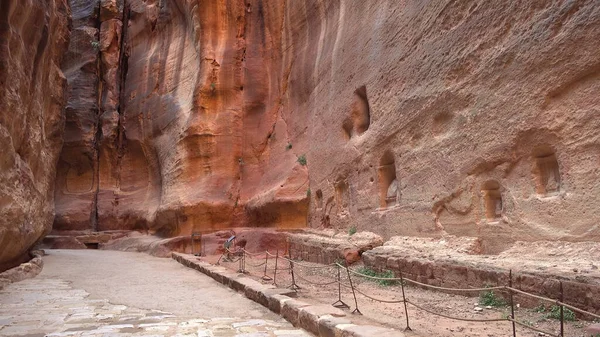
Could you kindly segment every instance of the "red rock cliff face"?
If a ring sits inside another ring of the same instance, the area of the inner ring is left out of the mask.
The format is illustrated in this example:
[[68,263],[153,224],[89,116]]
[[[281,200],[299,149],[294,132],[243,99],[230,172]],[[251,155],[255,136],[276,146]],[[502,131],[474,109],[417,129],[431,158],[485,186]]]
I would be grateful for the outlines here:
[[51,230],[54,206],[53,195],[56,163],[62,143],[64,94],[67,82],[60,69],[60,63],[68,42],[69,34],[69,10],[66,0],[1,0],[0,6],[0,146],[2,153],[0,162],[0,271],[16,265],[24,259],[29,248]]
[[[73,10],[86,20],[75,21],[75,30],[84,33],[72,42],[73,58],[69,80],[72,85],[67,118],[74,121],[68,131],[70,142],[63,152],[57,182],[57,206],[56,229],[140,229],[170,235],[189,233],[193,231],[250,225],[289,228],[306,226],[308,178],[307,168],[298,163],[294,151],[287,149],[290,140],[281,113],[281,90],[285,81],[278,76],[282,61],[280,46],[284,14],[281,4],[246,3],[239,1],[152,1],[96,2],[97,12],[85,6],[89,1],[72,0]],[[99,50],[94,57],[92,48],[80,53],[77,40],[82,40],[84,45],[98,34],[99,25]],[[90,121],[87,126],[79,121]]]
[[[395,235],[439,236],[447,234],[480,237],[485,252],[497,252],[512,240],[600,240],[598,207],[600,154],[598,124],[599,62],[596,43],[600,37],[600,12],[594,1],[542,1],[508,5],[482,1],[436,1],[424,3],[397,1],[352,2],[342,1],[191,1],[181,0],[153,1],[127,0],[122,4],[104,0],[100,12],[115,13],[95,21],[101,28],[97,96],[100,108],[91,159],[88,190],[72,194],[60,209],[82,210],[76,203],[86,204],[81,215],[56,219],[63,228],[148,229],[170,235],[239,225],[289,227],[312,226],[372,230],[387,237]],[[83,174],[57,181],[57,190],[63,190]]]
[[368,1],[362,2],[288,1],[284,26],[286,55],[291,65],[284,115],[296,146],[306,149],[313,194],[310,209],[310,226],[368,229],[388,237],[395,235],[439,236],[446,234],[481,237],[484,252],[497,252],[512,240],[600,241],[600,197],[600,117],[600,62],[596,44],[600,37],[600,8],[595,1],[535,1],[516,3],[481,1]]

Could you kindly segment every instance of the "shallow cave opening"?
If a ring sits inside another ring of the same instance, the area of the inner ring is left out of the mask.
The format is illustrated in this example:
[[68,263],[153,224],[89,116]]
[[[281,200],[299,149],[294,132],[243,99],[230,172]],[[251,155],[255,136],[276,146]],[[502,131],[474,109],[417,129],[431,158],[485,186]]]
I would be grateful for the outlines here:
[[561,183],[559,167],[555,151],[551,148],[546,146],[536,149],[533,153],[533,176],[535,183],[536,192],[541,195],[544,195],[559,192]]
[[84,245],[85,245],[87,249],[99,249],[99,243],[95,242],[97,243],[93,243],[87,242],[89,243],[84,243]]
[[348,140],[354,135],[361,135],[369,128],[371,119],[370,116],[370,108],[367,96],[366,87],[364,85],[355,90],[350,116],[346,118],[342,121],[342,128],[345,139]]
[[335,183],[335,191],[336,203],[338,206],[338,212],[341,213],[347,209],[349,204],[349,186],[347,181],[345,179],[339,180]]
[[482,193],[486,219],[493,221],[501,218],[503,209],[503,203],[501,194],[500,190],[500,186],[498,182],[494,180],[491,180],[484,183],[481,191]]
[[355,91],[355,97],[352,110],[352,118],[354,126],[354,131],[359,135],[365,132],[369,128],[370,124],[370,108],[367,96],[366,88],[367,87],[363,85]]
[[378,169],[379,187],[379,193],[380,207],[385,208],[393,206],[398,203],[400,194],[399,186],[396,174],[395,160],[393,155],[390,151],[386,151],[380,161],[380,165]]
[[319,210],[323,208],[323,194],[321,190],[322,189],[320,189],[316,191],[315,196],[316,202],[316,206],[317,210]]

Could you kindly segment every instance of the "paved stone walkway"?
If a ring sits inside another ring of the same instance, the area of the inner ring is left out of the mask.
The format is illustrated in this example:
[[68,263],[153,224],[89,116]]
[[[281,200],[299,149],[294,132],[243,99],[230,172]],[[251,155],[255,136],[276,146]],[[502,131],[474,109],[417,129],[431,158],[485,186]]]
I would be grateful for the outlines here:
[[[295,328],[285,320],[275,319],[228,317],[215,317],[209,314],[204,317],[197,317],[193,315],[176,315],[165,311],[146,308],[142,309],[127,305],[113,303],[97,294],[92,295],[83,289],[74,288],[69,281],[55,277],[43,276],[9,285],[0,292],[0,336],[47,336],[51,337],[66,336],[221,336],[257,337],[268,336],[290,337],[311,336],[304,331]],[[235,298],[240,310],[244,310],[244,303]],[[247,309],[257,310],[249,302]],[[160,282],[160,275],[156,279],[149,282]],[[267,317],[274,317],[269,313],[263,313]],[[231,313],[239,315],[239,310]],[[143,296],[154,296],[150,293]],[[198,274],[198,278],[206,277]]]

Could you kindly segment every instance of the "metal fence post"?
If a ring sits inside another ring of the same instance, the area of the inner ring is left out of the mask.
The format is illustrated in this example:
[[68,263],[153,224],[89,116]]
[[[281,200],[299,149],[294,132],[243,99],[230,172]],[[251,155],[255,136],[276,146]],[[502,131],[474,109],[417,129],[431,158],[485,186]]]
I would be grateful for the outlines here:
[[341,280],[340,269],[339,265],[336,264],[337,272],[338,293],[338,300],[331,305],[338,308],[344,308],[349,309],[350,307],[346,303],[342,301],[341,296]]
[[265,253],[265,263],[264,272],[262,278],[262,280],[268,281],[273,279],[267,275],[268,259],[268,249]]
[[564,335],[564,307],[562,304],[564,300],[563,284],[562,281],[559,281],[560,291],[560,303],[561,301],[560,310],[560,336],[563,337]]
[[276,251],[275,264],[273,280],[273,285],[277,286],[276,281],[277,270],[278,264],[278,260],[279,250]]
[[293,264],[291,257],[291,252],[288,251],[288,255],[290,270],[292,281],[292,283],[289,288],[295,291],[301,288],[296,284],[295,279]]
[[[514,306],[513,293],[512,289],[509,289],[509,295],[511,308],[511,312],[513,337],[516,337],[516,324],[514,320],[515,320]],[[509,288],[512,288],[512,268],[509,272]]]
[[409,325],[409,317],[408,313],[406,296],[405,295],[404,282],[402,270],[400,268],[399,272],[400,272],[401,285],[403,300],[405,313],[406,319],[406,326],[405,331],[412,331],[412,330]]
[[362,314],[359,309],[358,306],[357,300],[354,288],[350,274],[350,273],[347,261],[345,262],[345,266],[347,273],[347,274],[352,291],[355,303],[355,310],[352,311],[353,314],[358,314],[362,315]]

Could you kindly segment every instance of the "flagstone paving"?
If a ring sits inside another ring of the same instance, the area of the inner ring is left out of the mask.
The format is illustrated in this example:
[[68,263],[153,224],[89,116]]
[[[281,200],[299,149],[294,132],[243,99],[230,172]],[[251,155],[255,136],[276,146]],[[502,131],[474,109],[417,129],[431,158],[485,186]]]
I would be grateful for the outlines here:
[[[0,291],[0,336],[47,336],[52,337],[69,336],[215,336],[259,337],[264,336],[292,337],[311,336],[306,332],[295,327],[262,308],[257,309],[254,303],[227,289],[207,287],[207,291],[223,292],[220,299],[225,302],[228,298],[236,304],[233,309],[227,310],[232,316],[215,317],[215,310],[204,315],[178,310],[178,315],[159,309],[140,308],[108,299],[115,296],[106,296],[102,299],[102,294],[92,294],[86,290],[74,287],[73,281],[51,276],[55,273],[46,273],[35,278],[11,284]],[[170,275],[160,276],[162,270],[157,270],[156,278],[146,281],[157,284],[157,291],[139,295],[151,297],[168,296],[168,288],[161,284],[161,278],[168,278]],[[89,266],[94,266],[94,259],[103,257],[95,253],[90,256]],[[44,268],[56,268],[61,263],[52,263]],[[196,272],[195,277],[202,278],[207,277]],[[194,296],[198,297],[203,289],[198,289]],[[127,264],[128,259],[124,258],[119,262]],[[182,269],[183,274],[191,271]],[[220,305],[213,303],[206,307]],[[128,267],[135,269],[135,264]],[[175,307],[175,302],[168,305]],[[84,274],[79,277],[90,277]],[[95,287],[90,287],[93,293]],[[210,300],[214,297],[206,296]],[[163,263],[167,261],[157,261]]]

